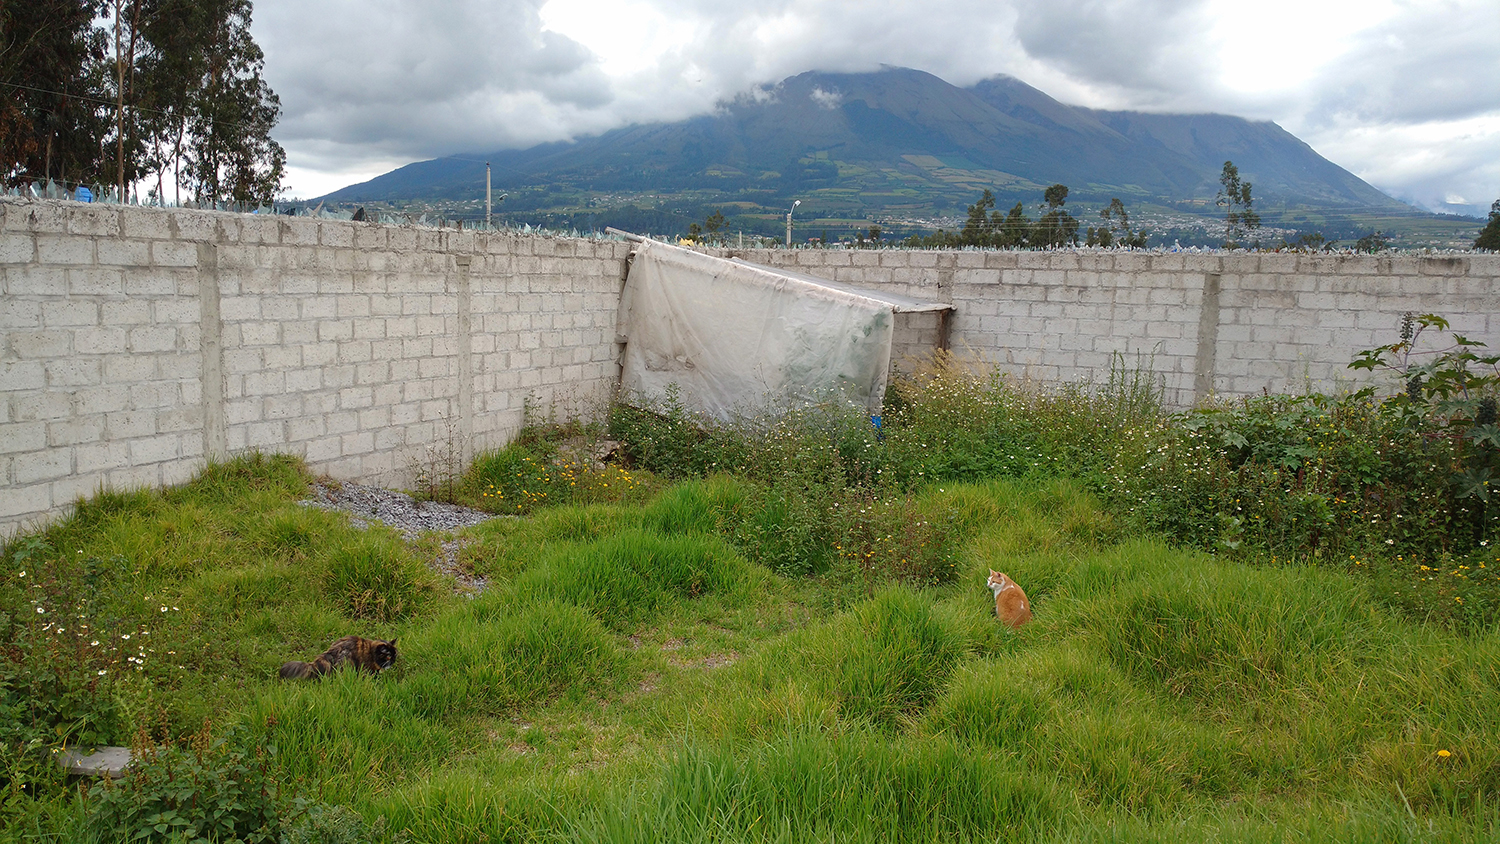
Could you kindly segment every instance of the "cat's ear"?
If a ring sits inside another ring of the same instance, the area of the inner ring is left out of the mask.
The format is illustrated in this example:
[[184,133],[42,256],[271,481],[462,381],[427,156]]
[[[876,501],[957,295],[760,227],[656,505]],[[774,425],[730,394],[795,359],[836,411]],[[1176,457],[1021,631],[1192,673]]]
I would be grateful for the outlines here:
[[387,643],[392,646],[394,648],[396,645],[397,640],[394,638]]
[[998,575],[999,573],[992,569],[988,571],[991,578],[992,578]]

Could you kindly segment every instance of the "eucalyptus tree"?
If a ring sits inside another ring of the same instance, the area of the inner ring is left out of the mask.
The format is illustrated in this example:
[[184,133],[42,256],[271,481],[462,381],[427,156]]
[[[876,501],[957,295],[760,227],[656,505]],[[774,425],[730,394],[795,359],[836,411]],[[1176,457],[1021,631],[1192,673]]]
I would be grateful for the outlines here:
[[140,117],[135,125],[145,139],[145,165],[156,177],[158,191],[164,191],[166,178],[170,175],[178,200],[185,189],[201,204],[226,201],[261,204],[270,202],[280,190],[286,154],[270,134],[280,114],[279,100],[263,79],[264,55],[250,33],[252,6],[251,0],[130,0],[129,20],[138,22],[142,48],[138,61]]
[[1227,249],[1242,245],[1242,239],[1248,239],[1251,232],[1260,226],[1260,217],[1253,209],[1252,186],[1249,181],[1242,181],[1237,167],[1230,161],[1225,161],[1220,178],[1221,188],[1216,195],[1216,205],[1226,209],[1226,228],[1224,245]]
[[1494,251],[1500,251],[1500,198],[1492,204],[1487,224],[1481,232],[1474,244],[1474,249],[1486,249]]
[[70,183],[102,181],[104,162],[103,145],[110,126],[109,81],[106,77],[107,37],[94,23],[102,10],[99,0],[0,0],[0,175],[9,185],[48,178]]

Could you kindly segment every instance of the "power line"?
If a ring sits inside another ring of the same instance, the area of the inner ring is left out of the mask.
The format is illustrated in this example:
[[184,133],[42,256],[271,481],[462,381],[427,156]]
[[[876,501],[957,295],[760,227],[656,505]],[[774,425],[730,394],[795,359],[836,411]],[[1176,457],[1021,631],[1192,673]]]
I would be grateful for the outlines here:
[[[119,108],[116,102],[104,100],[86,95],[53,90],[24,85],[17,83],[0,81],[0,85],[8,87],[72,98],[105,106],[111,109]],[[124,108],[138,112],[142,112],[164,116],[169,116],[171,112],[154,109],[136,104],[126,103]],[[214,122],[233,128],[254,128],[253,124],[224,120],[215,120]]]

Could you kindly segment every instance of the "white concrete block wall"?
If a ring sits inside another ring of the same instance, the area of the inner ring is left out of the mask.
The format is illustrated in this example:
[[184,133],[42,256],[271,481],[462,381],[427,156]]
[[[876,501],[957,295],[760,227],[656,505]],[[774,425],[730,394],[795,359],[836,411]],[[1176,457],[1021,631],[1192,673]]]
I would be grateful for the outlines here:
[[204,451],[197,275],[164,251],[160,267],[152,264],[150,239],[123,241],[119,210],[102,206],[6,202],[0,210],[0,446],[0,527],[10,527],[58,510],[104,487],[125,488],[170,484],[186,479],[202,462]]
[[583,240],[405,228],[315,219],[3,199],[0,203],[0,533],[55,515],[96,489],[165,485],[185,480],[211,456],[254,448],[302,455],[314,471],[349,480],[405,485],[427,446],[452,435],[469,450],[500,446],[521,428],[524,404],[583,411],[604,405],[617,381],[615,320],[627,245]]
[[[347,480],[403,484],[427,447],[452,435],[471,450],[501,446],[519,430],[528,401],[541,412],[588,413],[604,406],[617,381],[616,317],[628,243],[409,228],[313,219],[0,199],[0,533],[56,514],[97,488],[168,484],[186,479],[210,456],[253,448],[301,454],[314,470]],[[1500,348],[1500,255],[1332,256],[1281,254],[779,250],[719,251],[756,262],[954,304],[949,345],[1015,375],[1051,383],[1107,379],[1112,361],[1161,373],[1168,403],[1184,408],[1203,397],[1350,386],[1348,362],[1357,351],[1394,340],[1401,313],[1440,312],[1465,334]],[[930,350],[938,340],[935,314],[898,316],[893,360]]]
[[[1369,382],[1369,376],[1346,368],[1357,352],[1395,341],[1401,315],[1408,311],[1445,315],[1455,330],[1500,349],[1500,255],[1379,256],[1230,253],[995,252],[786,250],[718,250],[757,263],[791,268],[840,281],[955,304],[949,342],[953,351],[990,361],[1013,375],[1049,382],[1104,381],[1114,360],[1131,367],[1149,366],[1162,376],[1167,403],[1186,408],[1207,394],[1234,398],[1269,391],[1336,390]],[[903,332],[898,322],[898,352],[922,350],[920,322]]]

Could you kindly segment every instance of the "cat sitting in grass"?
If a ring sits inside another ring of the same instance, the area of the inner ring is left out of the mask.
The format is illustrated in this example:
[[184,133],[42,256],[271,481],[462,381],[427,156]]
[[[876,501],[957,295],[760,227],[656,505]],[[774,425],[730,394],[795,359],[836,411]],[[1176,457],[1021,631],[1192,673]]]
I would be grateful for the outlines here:
[[397,657],[396,640],[385,641],[350,635],[338,640],[312,662],[289,661],[280,668],[280,677],[284,679],[304,679],[317,678],[346,664],[375,675],[392,665]]
[[996,615],[1004,623],[1014,629],[1018,629],[1033,618],[1028,598],[1022,588],[1005,574],[990,569],[987,585],[994,595]]

